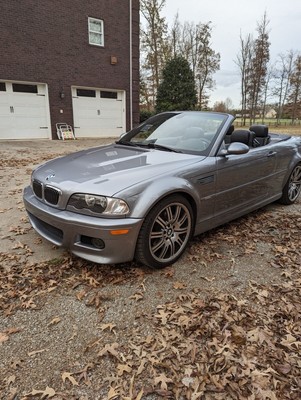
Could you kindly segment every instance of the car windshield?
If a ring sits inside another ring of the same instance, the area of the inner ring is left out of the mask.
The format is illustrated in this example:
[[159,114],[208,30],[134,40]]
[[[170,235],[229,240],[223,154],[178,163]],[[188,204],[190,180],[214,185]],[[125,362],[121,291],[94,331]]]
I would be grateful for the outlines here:
[[170,112],[159,114],[149,119],[131,131],[124,135],[118,143],[129,144],[127,145],[155,148],[162,150],[189,153],[205,154],[208,153],[221,129],[227,119],[227,115],[223,114],[203,112]]

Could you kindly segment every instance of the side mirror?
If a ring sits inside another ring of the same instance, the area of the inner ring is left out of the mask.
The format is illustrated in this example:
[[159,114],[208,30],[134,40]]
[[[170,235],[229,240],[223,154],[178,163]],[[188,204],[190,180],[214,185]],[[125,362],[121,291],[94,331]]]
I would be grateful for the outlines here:
[[240,155],[245,154],[249,152],[249,146],[246,145],[246,144],[238,142],[234,142],[230,144],[227,149],[222,150],[219,155],[225,156],[230,155]]

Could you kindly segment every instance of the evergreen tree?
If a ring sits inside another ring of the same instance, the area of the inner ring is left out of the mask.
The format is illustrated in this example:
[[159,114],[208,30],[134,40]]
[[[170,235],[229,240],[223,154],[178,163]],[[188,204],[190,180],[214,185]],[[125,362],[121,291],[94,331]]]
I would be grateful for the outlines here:
[[197,102],[197,98],[194,75],[187,60],[181,56],[177,56],[167,62],[163,72],[163,79],[158,88],[156,103],[156,112],[170,111],[175,110],[193,110]]

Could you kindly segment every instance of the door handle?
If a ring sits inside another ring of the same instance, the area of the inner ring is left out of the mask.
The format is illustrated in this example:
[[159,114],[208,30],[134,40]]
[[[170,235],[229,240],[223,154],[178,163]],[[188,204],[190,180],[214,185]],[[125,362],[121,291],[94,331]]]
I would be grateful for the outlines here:
[[267,155],[267,157],[273,157],[278,153],[274,151],[270,151]]
[[12,106],[10,106],[10,113],[14,113],[14,107]]

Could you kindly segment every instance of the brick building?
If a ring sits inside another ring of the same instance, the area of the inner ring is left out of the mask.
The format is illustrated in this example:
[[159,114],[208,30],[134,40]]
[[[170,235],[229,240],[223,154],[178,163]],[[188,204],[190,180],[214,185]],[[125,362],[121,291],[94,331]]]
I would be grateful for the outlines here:
[[8,0],[1,3],[0,46],[0,139],[13,139],[56,138],[56,123],[64,122],[72,126],[77,137],[91,137],[118,136],[139,122],[139,0],[21,0]]

